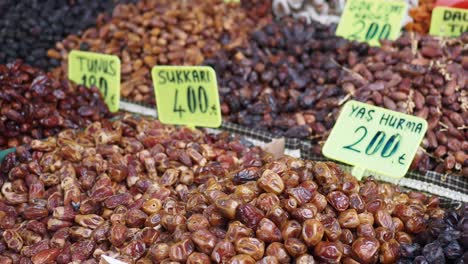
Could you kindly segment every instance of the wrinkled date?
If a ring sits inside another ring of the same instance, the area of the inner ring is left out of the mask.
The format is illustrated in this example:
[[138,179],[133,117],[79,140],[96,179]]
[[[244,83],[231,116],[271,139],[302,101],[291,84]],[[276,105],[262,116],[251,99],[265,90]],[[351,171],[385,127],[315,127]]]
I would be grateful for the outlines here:
[[96,88],[91,89],[81,86],[74,86],[57,80],[37,69],[28,66],[19,61],[6,65],[0,65],[0,103],[1,107],[0,116],[0,149],[15,147],[25,144],[29,144],[36,139],[41,139],[52,136],[65,129],[75,129],[86,126],[95,121],[110,117],[110,113],[99,92]]

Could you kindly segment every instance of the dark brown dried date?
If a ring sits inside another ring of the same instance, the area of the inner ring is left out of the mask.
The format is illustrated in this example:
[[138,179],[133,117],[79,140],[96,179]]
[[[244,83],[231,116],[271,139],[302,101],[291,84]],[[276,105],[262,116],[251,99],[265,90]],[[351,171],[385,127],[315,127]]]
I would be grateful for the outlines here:
[[[0,104],[2,108],[0,115],[0,149],[9,148],[31,143],[33,139],[42,139],[56,134],[62,130],[69,128],[74,129],[81,128],[95,121],[110,117],[110,113],[99,92],[96,88],[88,89],[82,86],[76,86],[54,79],[51,74],[47,74],[37,69],[26,65],[19,61],[6,65],[0,65]],[[90,114],[82,115],[80,108],[85,105],[90,110]]]

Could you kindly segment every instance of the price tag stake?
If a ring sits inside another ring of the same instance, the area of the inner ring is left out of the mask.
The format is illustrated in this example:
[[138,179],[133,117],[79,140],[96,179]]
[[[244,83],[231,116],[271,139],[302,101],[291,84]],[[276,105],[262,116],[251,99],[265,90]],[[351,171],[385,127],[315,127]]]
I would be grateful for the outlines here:
[[379,40],[384,39],[395,40],[400,34],[402,22],[407,12],[407,4],[402,1],[365,0],[348,0],[336,31],[336,34],[350,40],[365,42],[373,46],[380,46]]
[[120,81],[121,67],[120,60],[117,56],[73,50],[69,55],[68,62],[68,75],[70,80],[78,84],[88,87],[96,86],[100,91],[106,104],[107,104],[111,112],[116,112],[119,110],[120,94]]
[[348,101],[344,106],[322,150],[323,154],[327,157],[345,163],[355,166],[352,173],[355,177],[359,178],[363,176],[365,170],[371,171],[391,177],[400,178],[404,176],[408,170],[427,129],[427,123],[424,119],[355,101]]
[[219,127],[222,122],[216,74],[212,68],[207,66],[155,66],[152,70],[152,74],[157,104],[158,116],[162,123],[168,124],[185,125],[189,127],[201,126],[202,127]]

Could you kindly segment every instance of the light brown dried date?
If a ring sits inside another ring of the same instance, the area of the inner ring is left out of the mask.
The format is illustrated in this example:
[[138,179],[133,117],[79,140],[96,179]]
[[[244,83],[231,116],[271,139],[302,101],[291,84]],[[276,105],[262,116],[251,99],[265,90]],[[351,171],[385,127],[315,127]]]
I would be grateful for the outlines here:
[[170,249],[169,245],[165,243],[158,243],[154,245],[149,249],[149,255],[150,253],[151,257],[157,261],[161,261],[169,257],[169,253]]
[[306,253],[307,251],[307,246],[300,240],[296,238],[289,238],[285,240],[284,244],[286,249],[291,256],[296,257]]
[[201,229],[203,230],[198,230],[192,233],[191,235],[191,239],[197,248],[202,252],[206,254],[210,254],[215,246],[217,241],[216,237],[209,231],[205,229]]
[[333,242],[329,242],[321,241],[314,248],[314,253],[318,258],[320,260],[329,263],[339,263],[343,254],[343,253],[340,249],[337,244]]
[[185,240],[178,242],[171,246],[170,247],[169,252],[169,256],[171,260],[176,261],[186,261],[191,253],[194,251],[194,247],[193,243],[188,239],[185,239]]
[[362,263],[374,263],[377,261],[378,257],[379,249],[380,245],[379,241],[374,238],[362,237],[360,237],[354,241],[352,245],[352,249],[353,253],[357,256],[358,260]]
[[[187,260],[187,264],[207,264],[211,263],[210,258],[209,256],[203,253],[202,253],[195,252],[191,254]],[[148,263],[152,263],[151,261]]]
[[349,206],[349,198],[343,193],[339,191],[335,191],[330,193],[327,195],[328,202],[337,210],[341,212],[346,210]]
[[243,237],[236,241],[235,244],[235,248],[237,252],[242,254],[246,254],[252,257],[256,260],[258,260],[262,258],[264,254],[265,250],[265,243],[261,240],[255,238]]
[[324,234],[324,228],[321,222],[317,220],[313,219],[308,219],[310,220],[306,220],[303,224],[301,236],[302,238],[309,247],[313,247],[317,245],[322,239]]
[[348,210],[341,212],[339,215],[338,221],[339,221],[341,227],[346,228],[357,228],[361,223],[359,219],[357,211],[354,209],[348,209]]
[[114,223],[116,224],[113,224],[110,230],[110,236],[109,240],[113,245],[117,247],[123,244],[125,241],[127,237],[128,231],[127,227],[125,225],[118,223]]
[[279,175],[274,172],[269,170],[265,170],[260,178],[258,182],[260,188],[264,189],[267,192],[273,193],[277,195],[281,194],[285,187],[283,181]]
[[282,243],[277,242],[273,242],[267,247],[266,252],[265,254],[268,256],[272,256],[276,258],[277,259],[279,263],[290,263],[291,259],[285,247]]
[[211,259],[216,262],[219,263],[227,261],[233,257],[236,254],[235,247],[230,241],[226,240],[221,240],[221,241],[217,243],[211,254]]
[[33,255],[31,259],[32,263],[37,264],[45,264],[50,263],[55,261],[60,253],[60,250],[55,248],[50,248],[52,249],[48,249],[38,252],[39,253]]
[[281,231],[272,221],[267,218],[263,218],[259,223],[256,232],[256,237],[257,237],[267,243],[278,242],[282,240],[282,236]]

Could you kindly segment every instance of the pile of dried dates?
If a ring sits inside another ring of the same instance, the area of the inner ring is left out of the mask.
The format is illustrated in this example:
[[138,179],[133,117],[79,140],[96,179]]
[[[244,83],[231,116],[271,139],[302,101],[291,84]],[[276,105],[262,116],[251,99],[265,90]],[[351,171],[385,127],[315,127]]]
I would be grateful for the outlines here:
[[115,122],[94,122],[81,132],[66,130],[44,141],[33,140],[29,146],[22,146],[7,156],[0,168],[2,183],[0,202],[0,263],[98,263],[100,256],[105,255],[130,263],[340,263],[394,263],[399,259],[402,245],[413,244],[414,235],[427,231],[427,223],[445,217],[437,198],[414,192],[404,192],[394,185],[379,183],[370,177],[360,182],[331,162],[313,162],[285,156],[275,160],[272,155],[264,152],[224,133],[216,135],[206,134],[201,131],[162,125],[159,121],[129,116],[125,116]]

